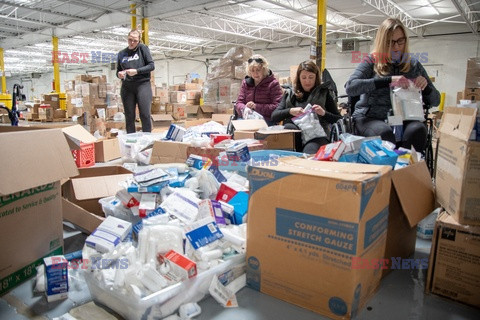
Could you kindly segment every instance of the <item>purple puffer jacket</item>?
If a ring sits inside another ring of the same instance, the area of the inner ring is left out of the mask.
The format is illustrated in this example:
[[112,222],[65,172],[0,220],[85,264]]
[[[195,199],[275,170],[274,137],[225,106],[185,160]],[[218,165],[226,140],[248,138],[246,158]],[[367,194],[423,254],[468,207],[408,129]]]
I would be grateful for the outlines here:
[[252,101],[256,104],[255,111],[262,115],[268,123],[271,121],[271,115],[278,105],[281,100],[283,93],[279,83],[271,72],[255,87],[253,78],[247,76],[243,81],[236,104],[236,108],[240,118],[247,102]]

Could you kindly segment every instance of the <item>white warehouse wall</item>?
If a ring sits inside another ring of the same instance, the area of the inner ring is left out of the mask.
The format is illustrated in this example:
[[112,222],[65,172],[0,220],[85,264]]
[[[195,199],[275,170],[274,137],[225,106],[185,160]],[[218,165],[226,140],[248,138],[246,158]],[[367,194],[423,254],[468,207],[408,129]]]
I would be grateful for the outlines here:
[[[446,93],[446,105],[456,105],[456,92],[464,90],[467,58],[479,56],[479,41],[472,35],[454,35],[452,36],[441,36],[422,39],[414,38],[410,39],[410,51],[428,58],[428,61],[423,64],[429,75],[435,77],[435,85],[439,91]],[[184,59],[177,59],[159,60],[155,62],[156,69],[154,73],[157,86],[164,84],[169,85],[184,82],[187,73],[198,73],[202,79],[206,78],[207,70],[205,61],[209,56]],[[266,57],[270,64],[271,68],[278,77],[284,77],[289,75],[289,67],[309,58],[310,52],[310,47],[299,48],[256,51]],[[352,52],[338,53],[335,44],[327,45],[326,66],[332,75],[337,85],[339,94],[345,94],[343,86],[358,64],[352,62]],[[22,83],[25,87],[24,92],[29,100],[51,91],[53,74],[42,74],[41,79],[13,78],[7,78],[7,89],[11,90],[14,83]],[[115,71],[111,71],[109,66],[90,66],[89,75],[106,74],[109,82],[116,80]],[[61,71],[61,91],[63,91],[63,82],[74,78],[81,71]],[[371,49],[372,42],[360,42],[359,50],[363,53],[368,53]]]

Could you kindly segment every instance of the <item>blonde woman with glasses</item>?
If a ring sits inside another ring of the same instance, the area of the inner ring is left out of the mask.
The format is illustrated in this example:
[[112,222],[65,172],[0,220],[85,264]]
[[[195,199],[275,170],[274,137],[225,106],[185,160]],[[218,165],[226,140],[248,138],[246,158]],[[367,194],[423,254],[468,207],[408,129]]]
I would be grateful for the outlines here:
[[[356,104],[353,116],[358,134],[364,136],[380,136],[384,140],[396,143],[396,139],[392,129],[386,122],[389,112],[392,107],[390,96],[390,88],[392,84],[403,87],[407,87],[410,79],[417,88],[421,89],[423,102],[427,105],[434,106],[438,105],[440,101],[440,94],[433,84],[421,63],[409,51],[409,41],[406,28],[398,18],[388,18],[382,22],[377,32],[373,50],[358,66],[345,85],[347,94],[352,97],[360,96],[360,101]],[[403,138],[397,143],[397,147],[404,147],[410,149],[413,144],[416,151],[422,152],[425,148],[427,132],[426,126],[419,121],[403,121]]]
[[254,54],[247,62],[247,75],[242,83],[236,103],[236,110],[239,115],[243,115],[246,108],[255,111],[264,117],[265,120],[269,126],[274,124],[271,120],[271,115],[282,98],[282,90],[280,85],[273,73],[269,68],[268,61],[262,56],[258,54]]
[[150,82],[150,77],[151,73],[154,69],[154,63],[149,48],[141,42],[141,37],[142,31],[138,28],[130,31],[128,35],[128,46],[119,52],[117,58],[117,77],[122,80],[121,95],[126,121],[126,129],[127,133],[132,133],[136,132],[135,123],[136,114],[135,109],[138,104],[141,123],[143,132],[151,132],[152,128],[150,116],[151,111],[152,93]]

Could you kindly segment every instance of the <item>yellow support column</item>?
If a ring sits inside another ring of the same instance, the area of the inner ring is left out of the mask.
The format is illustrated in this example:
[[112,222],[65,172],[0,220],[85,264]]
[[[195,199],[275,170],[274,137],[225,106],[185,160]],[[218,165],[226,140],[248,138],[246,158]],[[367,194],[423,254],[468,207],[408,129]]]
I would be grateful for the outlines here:
[[[54,54],[53,64],[54,74],[54,90],[56,93],[60,93],[60,76],[58,58],[58,54]],[[58,37],[54,36],[52,36],[53,52],[58,53],[59,52],[58,47]]]
[[0,67],[2,75],[0,76],[2,77],[1,84],[1,93],[6,93],[7,88],[6,87],[6,78],[5,74],[4,55],[4,49],[2,48],[0,48]]
[[149,36],[148,38],[149,27],[148,18],[142,18],[142,29],[143,31],[142,36],[142,40],[144,44],[148,46],[149,44]]
[[322,73],[325,67],[326,53],[326,17],[327,13],[326,6],[327,0],[317,0],[317,31],[316,54],[316,63]]
[[131,10],[130,11],[132,15],[131,18],[131,29],[136,29],[137,25],[136,16],[136,4],[131,4],[130,7]]
[[0,70],[2,74],[1,75],[1,90],[2,90],[0,94],[0,102],[10,109],[12,108],[12,95],[7,93],[7,89],[5,72],[4,57],[4,49],[0,47]]

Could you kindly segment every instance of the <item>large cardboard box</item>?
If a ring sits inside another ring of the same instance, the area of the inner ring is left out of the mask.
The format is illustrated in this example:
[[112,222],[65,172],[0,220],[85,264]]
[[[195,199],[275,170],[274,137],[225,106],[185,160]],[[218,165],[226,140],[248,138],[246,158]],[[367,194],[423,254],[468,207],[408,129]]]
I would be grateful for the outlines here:
[[[132,177],[132,173],[128,170],[120,166],[106,166],[102,167],[85,168],[79,169],[79,175],[73,178],[72,178],[62,185],[62,194],[65,199],[89,212],[103,217],[104,215],[101,206],[97,201],[102,198],[115,195],[122,187],[119,183],[123,182]],[[76,221],[72,221],[71,222],[76,223]]]
[[388,216],[388,206],[391,186],[390,167],[347,163],[323,162],[288,157],[277,159],[277,166],[254,165],[247,168],[250,185],[247,238],[247,284],[253,288],[278,298],[335,319],[349,319],[356,314],[378,287],[381,277],[381,268],[355,268],[352,259],[362,259],[374,263],[380,261],[384,255]]
[[467,61],[466,80],[465,84],[465,88],[480,88],[480,59],[478,58],[469,58]]
[[119,142],[117,138],[112,138],[110,139],[106,139],[98,140],[95,144],[95,162],[107,162],[121,157],[120,147],[119,146]]
[[387,268],[382,271],[384,276],[391,271],[391,264],[392,258],[397,258],[406,259],[413,255],[415,251],[416,239],[416,225],[435,209],[435,200],[432,180],[425,162],[421,161],[410,165],[404,168],[392,171],[392,185],[390,197],[387,237],[385,255]]
[[476,120],[477,110],[472,108],[465,108],[447,107],[444,112],[439,130],[440,134],[436,170],[436,196],[439,203],[462,224],[480,224],[480,142],[474,141],[468,141]]
[[480,226],[468,226],[459,224],[452,216],[443,211],[439,215],[436,222],[432,243],[430,255],[430,260],[426,284],[426,291],[438,295],[462,302],[476,307],[480,307],[480,274],[479,269],[480,263],[479,259],[480,255]]
[[42,258],[48,256],[62,254],[63,239],[62,208],[60,189],[60,180],[77,175],[78,171],[73,160],[71,153],[62,131],[55,129],[46,129],[42,130],[0,133],[0,149],[2,153],[0,160],[0,231],[2,238],[0,249],[0,296],[36,273],[35,267],[42,263]]
[[254,133],[254,138],[258,140],[265,140],[267,143],[267,149],[287,150],[296,151],[295,142],[295,134],[300,133],[302,130],[290,130],[286,129],[282,130],[273,130],[261,129]]
[[189,143],[178,142],[174,141],[155,141],[153,146],[150,164],[165,163],[185,163],[187,156],[187,150],[190,145]]

